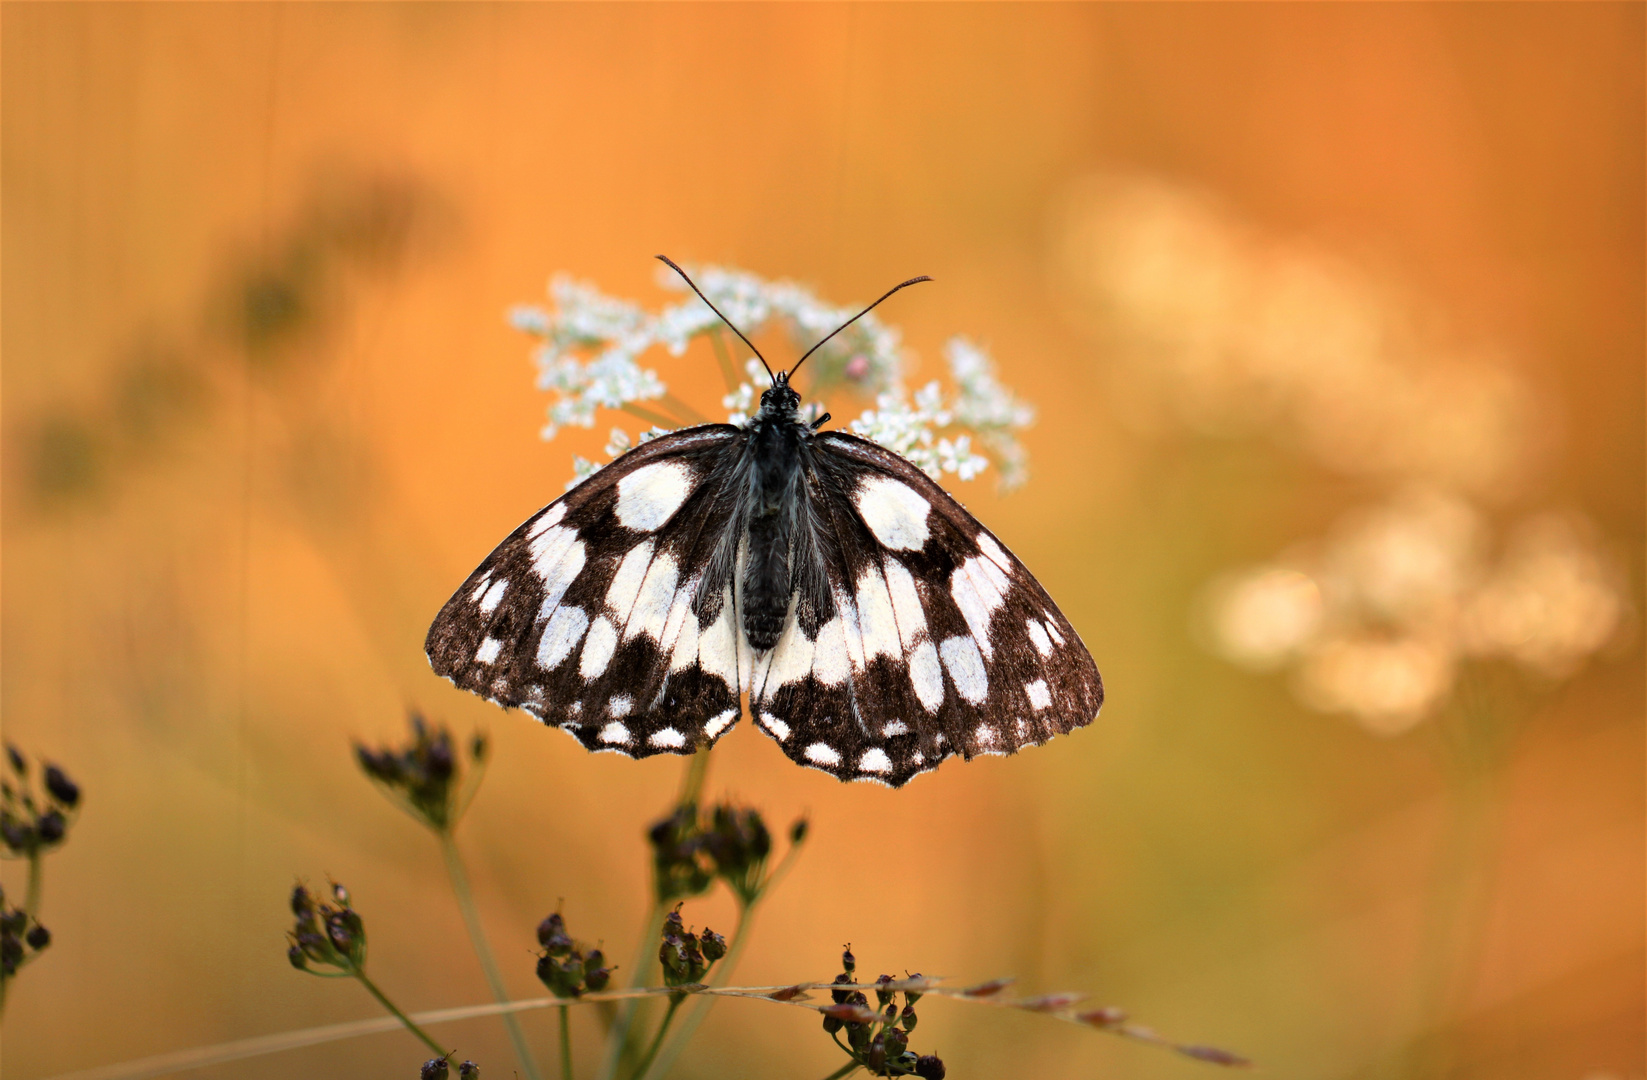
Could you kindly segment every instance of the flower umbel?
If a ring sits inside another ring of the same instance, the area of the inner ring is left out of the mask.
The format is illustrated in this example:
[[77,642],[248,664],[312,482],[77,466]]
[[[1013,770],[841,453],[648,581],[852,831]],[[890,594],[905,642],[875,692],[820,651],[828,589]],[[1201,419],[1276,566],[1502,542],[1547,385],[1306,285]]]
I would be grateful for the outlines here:
[[444,832],[454,827],[473,798],[489,756],[486,736],[476,733],[469,742],[469,764],[465,766],[449,731],[442,726],[431,727],[422,715],[414,711],[409,716],[412,739],[399,749],[373,749],[357,743],[354,750],[359,766],[394,802],[435,831]]
[[[722,400],[730,424],[746,423],[770,380],[761,364],[750,358],[739,381],[719,318],[692,294],[652,315],[634,303],[605,296],[593,286],[558,276],[550,285],[553,308],[516,307],[510,316],[514,326],[541,339],[536,355],[540,388],[554,393],[543,438],[552,438],[565,426],[593,427],[599,409],[621,409],[654,425],[639,441],[701,419],[671,394],[656,370],[640,366],[639,358],[656,345],[679,357],[695,337],[710,338],[732,391]],[[991,458],[973,447],[975,440],[995,456],[1004,489],[1020,485],[1025,477],[1027,458],[1015,434],[1033,422],[1035,412],[996,380],[992,361],[980,346],[960,336],[943,346],[955,391],[948,394],[934,380],[910,394],[903,382],[911,364],[898,332],[872,313],[863,316],[817,350],[805,367],[810,383],[807,419],[823,415],[821,395],[839,392],[868,398],[875,403],[850,424],[851,430],[905,456],[935,479],[946,473],[970,481],[991,465]],[[745,272],[710,266],[692,272],[704,295],[750,337],[780,327],[802,353],[852,317],[857,310],[828,305],[808,289],[790,282],[772,282]],[[599,467],[582,457],[575,459],[573,486]],[[607,451],[613,457],[630,447],[628,435],[617,429]],[[660,284],[677,293],[689,287],[673,274],[660,274]]]
[[546,917],[537,928],[538,943],[545,950],[538,958],[536,972],[539,979],[556,997],[577,998],[587,991],[602,991],[608,986],[613,968],[607,966],[602,950],[579,945],[568,935],[563,918],[558,911]]

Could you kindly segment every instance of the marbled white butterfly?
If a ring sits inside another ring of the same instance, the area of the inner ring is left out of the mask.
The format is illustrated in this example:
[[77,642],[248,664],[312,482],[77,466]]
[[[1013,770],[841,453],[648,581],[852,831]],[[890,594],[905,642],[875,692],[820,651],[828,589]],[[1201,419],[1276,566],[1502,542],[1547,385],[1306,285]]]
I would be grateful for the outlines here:
[[[575,736],[587,749],[637,756],[690,753],[719,739],[740,717],[744,691],[756,723],[796,762],[848,780],[874,780],[897,787],[951,755],[1006,754],[1090,723],[1104,701],[1101,679],[1088,650],[1038,582],[990,533],[917,466],[868,440],[801,420],[791,378],[817,344],[790,371],[773,374],[756,413],[745,425],[706,424],[663,435],[621,456],[523,523],[488,556],[438,613],[425,649],[436,673],[505,707],[516,707]],[[844,326],[923,276],[899,285]]]

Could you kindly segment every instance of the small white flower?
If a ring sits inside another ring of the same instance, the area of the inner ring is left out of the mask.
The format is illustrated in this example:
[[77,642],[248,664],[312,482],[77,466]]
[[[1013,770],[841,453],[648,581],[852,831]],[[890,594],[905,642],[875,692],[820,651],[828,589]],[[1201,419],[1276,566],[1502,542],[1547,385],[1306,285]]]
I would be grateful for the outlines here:
[[[995,461],[1006,489],[1023,482],[1027,457],[1015,434],[1033,422],[1035,412],[996,380],[992,363],[982,348],[959,336],[944,345],[955,390],[951,396],[934,380],[908,395],[901,380],[907,364],[899,332],[870,313],[857,320],[811,355],[805,370],[815,394],[837,388],[874,395],[876,405],[848,424],[852,431],[900,454],[935,478],[947,473],[966,481],[976,478]],[[652,315],[630,302],[606,296],[593,286],[560,275],[551,282],[552,310],[522,304],[508,313],[511,324],[543,341],[535,353],[539,388],[554,394],[541,437],[551,439],[565,426],[593,427],[599,410],[623,409],[644,417],[667,409],[637,404],[665,399],[669,391],[656,372],[637,363],[642,354],[657,345],[679,356],[698,335],[722,335],[723,322],[672,271],[659,270],[659,284],[686,297]],[[859,312],[824,303],[809,290],[790,282],[769,282],[749,273],[711,266],[697,269],[694,276],[703,293],[744,333],[753,336],[780,324],[803,353]],[[770,382],[759,360],[747,360],[745,380],[721,400],[731,425],[747,424]],[[623,431],[615,429],[606,453],[614,458],[632,445]],[[811,420],[823,414],[821,402],[809,401],[802,415]],[[580,481],[598,466],[579,458],[575,465]]]

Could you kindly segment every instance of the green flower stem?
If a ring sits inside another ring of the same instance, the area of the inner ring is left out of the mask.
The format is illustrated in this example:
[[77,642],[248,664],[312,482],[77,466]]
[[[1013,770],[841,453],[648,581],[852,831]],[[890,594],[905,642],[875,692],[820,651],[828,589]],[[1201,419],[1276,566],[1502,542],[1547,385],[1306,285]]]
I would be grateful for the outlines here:
[[741,382],[719,326],[717,324],[708,335],[725,380],[728,394],[735,394]]
[[825,1080],[841,1080],[856,1071],[861,1066],[855,1061],[851,1061],[823,1079]]
[[[657,890],[653,887],[654,900],[646,915],[634,960],[630,967],[629,986],[634,987],[643,986],[657,962],[656,944],[659,940],[666,907],[655,899]],[[644,1003],[644,999],[632,999],[624,1003],[609,1033],[606,1049],[598,1080],[615,1080],[621,1061],[630,1053],[630,1037],[638,1012]],[[713,746],[704,746],[687,759],[675,806],[696,805],[700,798],[707,778]]]
[[699,802],[707,777],[713,746],[706,746],[701,748],[688,759],[680,790],[676,802],[677,808],[686,805],[695,805]]
[[666,393],[659,401],[676,415],[682,418],[692,425],[699,425],[711,422],[688,404],[671,393]]
[[633,1076],[640,1077],[647,1075],[656,1057],[679,1006],[685,998],[683,994],[678,996],[672,996],[667,1010],[652,1041],[635,1070]]
[[[442,830],[439,835],[442,851],[455,895],[474,949],[494,998],[501,1005],[509,1004],[509,999],[500,972],[485,936],[465,869],[450,830]],[[512,1011],[501,1014],[519,1062],[528,1080],[542,1080],[537,1065],[530,1052],[518,1018]]]
[[672,429],[682,426],[682,421],[678,418],[667,416],[635,404],[631,402],[623,405],[622,410],[641,419],[654,426],[668,429]]
[[[640,1007],[645,999],[633,998],[624,1001],[610,1030],[599,1076],[600,1080],[613,1080],[628,1049],[630,1033]],[[655,901],[646,914],[636,953],[630,968],[629,987],[644,987],[648,975],[657,963],[657,951],[655,945],[660,939],[662,924],[665,914],[665,907]]]
[[562,1080],[573,1080],[573,1062],[570,1029],[569,1007],[562,1004],[559,1008],[559,1025]]
[[23,910],[31,921],[40,913],[41,862],[40,857],[40,850],[37,848],[29,853],[29,883],[28,890],[23,896]]
[[[802,844],[792,844],[778,865],[762,884],[754,899],[746,906],[741,906],[727,955],[717,964],[709,985],[717,988],[727,984],[750,939],[754,916],[761,901],[788,872]],[[706,1017],[713,1000],[712,996],[698,995],[695,999],[681,1026],[647,1072],[635,1074],[640,1080],[661,1080],[666,1075]]]
[[445,1057],[449,1051],[431,1038],[426,1032],[389,1000],[387,996],[373,983],[363,970],[356,970],[353,975],[373,996],[388,1011],[411,1033],[421,1040],[439,1057]]

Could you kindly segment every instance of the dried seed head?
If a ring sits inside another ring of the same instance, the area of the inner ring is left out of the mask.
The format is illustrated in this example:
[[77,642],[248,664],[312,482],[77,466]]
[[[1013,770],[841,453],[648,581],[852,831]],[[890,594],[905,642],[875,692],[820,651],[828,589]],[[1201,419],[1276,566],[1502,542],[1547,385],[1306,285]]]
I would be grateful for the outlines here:
[[945,1080],[946,1070],[943,1061],[935,1055],[924,1055],[919,1058],[915,1067],[915,1074],[925,1080]]

